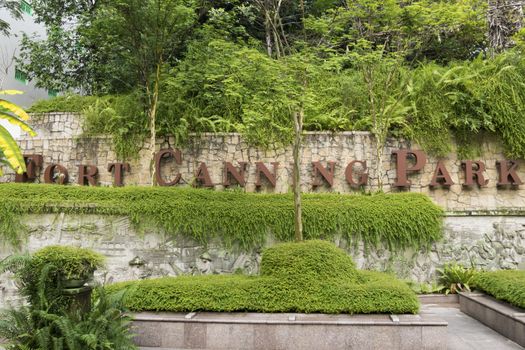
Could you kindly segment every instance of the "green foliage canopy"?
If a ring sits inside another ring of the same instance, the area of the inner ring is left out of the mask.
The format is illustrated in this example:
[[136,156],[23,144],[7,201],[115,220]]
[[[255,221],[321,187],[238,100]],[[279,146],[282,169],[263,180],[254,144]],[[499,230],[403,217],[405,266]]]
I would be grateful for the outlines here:
[[[295,1],[274,2],[238,0],[232,1],[172,1],[173,8],[155,12],[154,1],[142,2],[126,0],[91,4],[76,0],[37,2],[34,10],[50,31],[47,41],[26,40],[22,54],[22,68],[37,78],[41,86],[57,89],[78,89],[96,94],[126,94],[128,108],[123,108],[116,98],[86,107],[86,135],[109,134],[113,136],[117,153],[123,158],[135,153],[141,142],[147,135],[149,99],[155,58],[163,56],[156,131],[159,136],[174,135],[181,144],[190,132],[242,132],[253,145],[268,146],[273,143],[288,144],[292,137],[292,115],[299,109],[304,111],[304,130],[369,130],[378,140],[378,158],[387,136],[402,136],[416,141],[433,154],[443,156],[451,151],[451,140],[455,138],[460,146],[460,157],[473,152],[477,140],[492,133],[501,139],[509,157],[525,158],[525,142],[522,118],[523,94],[523,33],[515,35],[516,47],[492,59],[486,58],[487,3],[481,0],[357,1],[306,1],[304,9]],[[172,35],[167,37],[156,53],[151,49],[159,26],[155,14],[165,13],[180,19]],[[79,18],[74,30],[66,26],[70,18]],[[138,17],[139,28],[134,27],[133,17]],[[62,8],[63,15],[53,15]],[[50,110],[36,106],[35,110]]]

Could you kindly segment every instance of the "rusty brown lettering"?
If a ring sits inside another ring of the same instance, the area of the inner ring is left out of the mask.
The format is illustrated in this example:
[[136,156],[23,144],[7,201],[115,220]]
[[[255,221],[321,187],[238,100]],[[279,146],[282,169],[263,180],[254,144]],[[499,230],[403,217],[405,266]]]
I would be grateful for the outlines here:
[[[425,153],[419,150],[412,150],[403,149],[392,152],[392,154],[396,155],[396,167],[397,179],[393,186],[400,187],[410,187],[411,182],[408,178],[408,172],[415,172],[421,170],[426,164],[427,159]],[[414,166],[409,167],[407,162],[410,157],[414,157]]]
[[255,185],[256,187],[260,187],[262,186],[261,175],[264,175],[274,189],[276,186],[276,181],[279,162],[272,162],[273,168],[273,173],[270,173],[269,169],[267,168],[263,162],[256,162],[256,180]]
[[497,161],[496,164],[498,169],[499,175],[499,180],[497,184],[499,186],[504,186],[508,185],[517,186],[523,184],[523,183],[519,177],[516,172],[517,171],[518,163],[512,159],[507,161]]
[[69,180],[68,172],[66,168],[59,164],[52,164],[47,166],[44,172],[44,182],[47,184],[61,184],[59,185],[67,184]]
[[164,149],[156,153],[155,159],[155,171],[156,181],[158,185],[163,186],[173,186],[179,183],[181,178],[181,174],[179,172],[172,181],[165,181],[162,176],[161,171],[161,165],[163,158],[174,158],[177,165],[182,165],[182,155],[179,149],[174,150],[172,149]]
[[443,160],[439,160],[437,164],[434,174],[431,180],[430,187],[436,187],[440,185],[448,187],[453,185],[454,183],[445,165]]
[[24,182],[29,182],[35,180],[37,177],[38,169],[41,169],[43,164],[43,155],[30,154],[28,155],[23,155],[26,166],[26,171],[22,174],[16,174],[15,178],[15,182],[21,183]]
[[488,184],[489,180],[485,180],[483,173],[485,170],[485,164],[481,161],[474,161],[469,160],[461,162],[464,167],[465,177],[465,181],[462,186],[469,187],[474,186],[474,179],[475,177],[477,182],[478,186],[482,187]]
[[238,184],[242,187],[244,187],[246,183],[244,178],[247,162],[241,162],[243,161],[238,162],[239,166],[238,170],[232,163],[228,162],[224,162],[223,181],[223,186],[231,186],[231,177],[233,177]]
[[108,172],[112,172],[113,170],[114,180],[114,186],[118,187],[123,186],[123,177],[124,171],[130,172],[130,164],[128,163],[110,163],[108,166]]
[[314,179],[312,184],[314,187],[321,186],[323,182],[319,179],[319,175],[328,183],[329,187],[333,187],[333,181],[335,169],[336,162],[332,161],[328,161],[328,166],[326,169],[320,162],[312,162]]
[[195,174],[194,188],[195,187],[201,186],[206,187],[212,187],[214,186],[210,177],[208,169],[205,163],[201,162]]
[[90,165],[79,165],[78,170],[78,184],[82,186],[88,185],[92,186],[96,186],[97,182],[96,178],[98,174],[98,169],[96,166]]
[[[355,160],[351,162],[350,162],[346,168],[345,173],[346,181],[353,187],[357,187],[366,185],[368,183],[368,179],[367,166],[366,161],[363,161]],[[362,171],[359,176],[357,181],[355,181],[353,177],[354,165],[357,165],[356,164],[360,165],[362,169]]]

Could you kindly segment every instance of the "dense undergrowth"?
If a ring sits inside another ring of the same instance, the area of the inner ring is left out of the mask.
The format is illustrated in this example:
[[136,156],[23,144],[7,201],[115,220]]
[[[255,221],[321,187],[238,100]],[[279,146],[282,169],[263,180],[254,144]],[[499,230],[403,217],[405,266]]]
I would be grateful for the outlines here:
[[500,300],[508,302],[518,307],[525,308],[525,270],[501,270],[503,271],[481,272],[475,277],[475,287],[491,295]]
[[106,287],[111,293],[133,286],[124,301],[124,305],[132,311],[165,311],[178,312],[201,311],[231,312],[236,311],[268,312],[347,313],[416,313],[419,308],[419,303],[414,293],[402,282],[391,276],[382,273],[356,270],[351,257],[330,243],[321,241],[304,241],[306,242],[281,244],[267,249],[263,252],[260,276],[226,275],[172,277],[119,283]]
[[[460,156],[467,157],[479,153],[481,140],[490,134],[501,141],[508,157],[525,158],[525,129],[521,121],[525,102],[525,62],[518,51],[511,51],[490,60],[479,58],[471,61],[455,62],[444,66],[433,63],[423,63],[415,67],[406,67],[386,57],[374,62],[373,74],[376,78],[374,89],[369,91],[358,61],[354,62],[352,58],[316,59],[303,63],[312,69],[309,85],[313,91],[304,102],[304,129],[334,131],[360,130],[371,131],[382,143],[384,135],[405,137],[417,142],[431,154],[442,156],[453,150],[454,143],[458,144]],[[277,64],[255,50],[235,47],[233,43],[211,42],[209,47],[190,50],[187,63],[180,65],[163,87],[163,100],[159,108],[157,132],[159,136],[174,135],[178,144],[183,144],[190,132],[242,132],[250,144],[265,147],[271,144],[289,144],[292,138],[288,107],[292,102],[286,95],[287,87],[279,84]],[[124,157],[132,157],[148,135],[148,123],[139,95],[135,92],[128,95],[95,97],[62,96],[52,100],[38,102],[31,108],[31,112],[81,112],[84,116],[84,135],[112,135],[117,153]],[[372,112],[378,108],[370,101],[391,95],[385,100],[383,110]],[[247,72],[243,70],[246,54],[253,62],[253,69]],[[389,75],[395,80],[386,87],[381,86]],[[204,59],[212,50],[218,56]],[[272,109],[265,107],[271,101]],[[260,74],[269,75],[262,80]]]
[[[58,213],[116,215],[129,216],[132,222],[140,228],[151,225],[161,228],[169,235],[180,235],[194,239],[204,244],[214,238],[220,238],[227,246],[238,245],[242,248],[250,248],[263,245],[269,233],[281,242],[293,239],[294,227],[293,221],[294,213],[292,194],[257,194],[232,191],[216,191],[188,188],[152,188],[131,186],[122,188],[95,188],[33,184],[0,184],[0,232],[3,240],[17,244],[23,238],[24,228],[22,224],[24,214]],[[410,247],[418,249],[429,245],[442,237],[442,210],[425,195],[410,193],[395,194],[353,195],[331,194],[304,194],[303,215],[304,234],[306,239],[331,239],[338,234],[355,246],[362,243],[367,247],[384,246],[391,250],[400,250]]]

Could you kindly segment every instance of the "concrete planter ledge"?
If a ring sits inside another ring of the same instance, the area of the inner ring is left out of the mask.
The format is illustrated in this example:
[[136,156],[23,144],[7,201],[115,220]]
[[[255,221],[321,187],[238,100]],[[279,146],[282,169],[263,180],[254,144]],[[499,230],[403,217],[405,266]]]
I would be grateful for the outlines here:
[[525,310],[497,300],[491,296],[481,293],[460,293],[459,301],[460,303],[460,310],[464,313],[474,318],[520,345],[525,347]]
[[441,294],[421,294],[423,295],[418,295],[419,300],[421,304],[458,304],[459,302],[459,298],[458,294],[447,294],[449,295]]
[[241,350],[302,349],[306,350],[367,349],[436,349],[446,349],[447,322],[428,315],[341,315],[284,313],[280,314],[246,313],[204,313],[142,313],[134,314],[133,329],[136,335],[135,342],[138,346],[156,349],[166,348],[179,349]]

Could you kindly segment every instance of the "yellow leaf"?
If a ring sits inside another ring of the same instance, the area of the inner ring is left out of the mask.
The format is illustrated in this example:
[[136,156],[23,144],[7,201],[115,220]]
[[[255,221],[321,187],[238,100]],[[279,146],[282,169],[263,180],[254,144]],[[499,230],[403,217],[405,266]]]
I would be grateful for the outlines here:
[[0,149],[3,153],[6,161],[13,169],[16,173],[21,174],[25,172],[26,168],[24,160],[21,152],[18,146],[13,138],[10,134],[4,127],[0,126]]
[[27,124],[21,120],[11,115],[0,110],[0,119],[4,119],[10,123],[19,127],[24,131],[28,133],[29,133],[29,135],[33,137],[36,136],[36,132]]
[[18,90],[0,90],[0,95],[16,95],[23,94],[23,92]]
[[0,108],[3,108],[13,113],[21,119],[24,120],[29,120],[29,115],[20,107],[12,103],[5,100],[0,99]]

